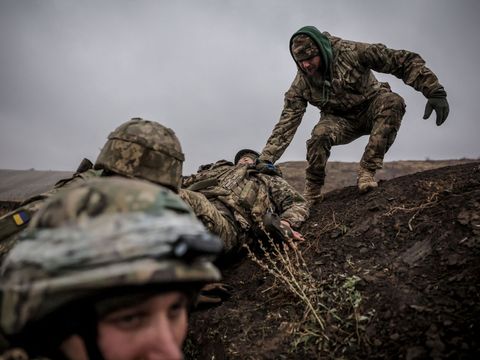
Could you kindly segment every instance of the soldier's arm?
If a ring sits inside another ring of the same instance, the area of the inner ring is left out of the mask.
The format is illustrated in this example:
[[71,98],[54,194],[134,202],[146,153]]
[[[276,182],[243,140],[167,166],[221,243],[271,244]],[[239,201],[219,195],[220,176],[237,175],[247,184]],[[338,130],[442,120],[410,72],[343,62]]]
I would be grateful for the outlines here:
[[402,80],[406,84],[423,93],[427,98],[433,93],[443,89],[436,75],[425,65],[425,61],[419,54],[405,50],[396,50],[388,48],[382,44],[373,44],[357,43],[359,62],[364,66],[378,72],[391,74]]
[[298,73],[289,90],[286,92],[284,100],[284,107],[279,120],[275,126],[260,156],[260,160],[270,161],[273,163],[279,159],[291,142],[297,129],[301,122],[302,118],[307,106],[307,100],[302,97],[303,88],[306,86]]
[[299,228],[304,221],[308,218],[309,212],[307,203],[303,196],[298,192],[286,181],[282,178],[277,176],[269,176],[268,181],[270,185],[270,193],[271,199],[277,208],[280,219],[288,222],[292,228]]

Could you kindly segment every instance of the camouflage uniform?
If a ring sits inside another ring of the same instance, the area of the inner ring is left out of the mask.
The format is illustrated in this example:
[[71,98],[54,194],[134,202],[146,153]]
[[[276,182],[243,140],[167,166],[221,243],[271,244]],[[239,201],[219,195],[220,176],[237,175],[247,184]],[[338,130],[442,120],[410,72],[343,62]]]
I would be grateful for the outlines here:
[[264,235],[263,223],[265,214],[270,213],[277,214],[281,220],[286,220],[293,228],[298,228],[308,216],[308,211],[305,199],[282,178],[278,176],[271,176],[260,173],[251,166],[243,165],[236,165],[224,160],[222,160],[203,169],[197,173],[183,179],[183,187],[192,189],[196,191],[181,190],[180,195],[187,203],[191,205],[197,215],[208,228],[222,238],[226,251],[237,249],[248,239]]
[[158,123],[138,118],[134,118],[121,125],[110,134],[95,163],[95,168],[77,172],[72,178],[59,181],[52,190],[27,200],[17,209],[5,215],[0,218],[0,262],[3,257],[15,243],[16,235],[25,228],[32,217],[44,203],[47,199],[61,190],[66,189],[95,177],[117,175],[134,178],[141,178],[167,187],[176,192],[180,185],[184,156],[181,149],[180,143],[173,130],[169,129]]
[[0,309],[0,328],[14,346],[24,348],[32,356],[50,356],[69,335],[76,334],[84,339],[90,359],[100,359],[101,355],[94,336],[90,332],[95,331],[97,322],[109,299],[116,301],[123,296],[168,291],[181,291],[193,295],[203,284],[220,279],[220,272],[211,262],[221,249],[221,240],[208,232],[183,201],[170,190],[147,182],[116,177],[94,179],[53,196],[35,216],[20,241],[7,256],[3,265],[0,287],[2,301]]
[[[325,168],[332,146],[349,143],[361,136],[371,134],[360,164],[361,168],[374,172],[382,167],[384,155],[393,143],[400,126],[405,110],[404,100],[390,89],[388,83],[379,82],[371,70],[394,75],[427,97],[446,97],[446,93],[433,72],[425,66],[424,60],[417,54],[404,50],[392,50],[381,44],[371,44],[348,41],[332,36],[326,32],[320,33],[315,27],[304,27],[292,36],[290,43],[290,49],[298,68],[297,74],[285,96],[285,104],[279,121],[275,126],[259,159],[274,162],[279,159],[292,140],[309,102],[321,110],[320,120],[311,133],[311,137],[307,142],[307,154],[308,166],[306,172],[307,185],[314,184],[320,188],[324,184]],[[298,62],[316,55],[321,55],[321,70],[315,75],[309,76],[301,68]],[[308,41],[314,44],[309,47]]]

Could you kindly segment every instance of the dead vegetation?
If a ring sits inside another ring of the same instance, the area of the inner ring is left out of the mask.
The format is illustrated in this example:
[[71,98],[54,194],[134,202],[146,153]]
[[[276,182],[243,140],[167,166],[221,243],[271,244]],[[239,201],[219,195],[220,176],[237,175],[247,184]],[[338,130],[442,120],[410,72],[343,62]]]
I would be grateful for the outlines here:
[[[265,272],[271,275],[274,279],[272,285],[263,291],[275,293],[288,291],[298,299],[299,316],[294,321],[284,322],[280,325],[288,329],[291,339],[291,343],[293,354],[301,347],[314,347],[318,353],[323,353],[330,358],[334,358],[345,351],[347,346],[352,343],[359,344],[365,340],[364,330],[369,317],[361,312],[362,295],[354,286],[360,279],[354,275],[349,277],[345,274],[326,275],[318,270],[315,277],[309,270],[300,250],[296,249],[285,249],[270,240],[268,246],[260,245],[260,256],[247,247],[250,259],[254,262]],[[343,341],[339,341],[340,336]]]

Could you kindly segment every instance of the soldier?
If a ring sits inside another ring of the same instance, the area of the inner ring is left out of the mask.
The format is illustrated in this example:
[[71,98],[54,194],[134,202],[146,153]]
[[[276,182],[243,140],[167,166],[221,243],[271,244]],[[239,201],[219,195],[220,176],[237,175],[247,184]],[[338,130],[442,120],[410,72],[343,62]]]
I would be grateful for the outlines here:
[[179,197],[166,189],[144,181],[118,178],[94,179],[58,194],[51,198],[33,219],[26,232],[6,257],[2,270],[0,327],[14,348],[8,353],[55,359],[182,359],[181,347],[187,331],[187,312],[202,284],[220,279],[220,274],[211,261],[221,249],[221,242],[217,237],[209,233]]
[[267,175],[257,170],[255,164],[259,154],[255,151],[248,149],[243,149],[235,155],[235,164],[225,160],[221,160],[216,163],[202,166],[197,173],[188,177],[184,177],[182,186],[186,188],[180,191],[180,195],[193,209],[202,222],[214,233],[220,236],[224,242],[224,251],[232,253],[250,239],[265,236],[265,232],[278,236],[292,246],[292,241],[303,241],[303,236],[295,230],[308,218],[308,211],[305,200],[301,195],[280,176]]
[[15,242],[15,235],[25,228],[32,217],[49,197],[61,190],[68,188],[92,178],[115,175],[127,177],[144,179],[166,187],[177,193],[180,186],[184,156],[178,139],[173,131],[156,122],[138,118],[134,118],[121,125],[110,134],[97,159],[94,168],[85,159],[77,172],[72,178],[59,181],[52,190],[27,200],[17,209],[5,215],[0,218],[0,260]]
[[371,70],[392,74],[422,93],[428,99],[424,116],[426,120],[435,109],[437,115],[435,124],[440,125],[447,119],[449,108],[445,91],[434,73],[426,67],[423,59],[417,54],[404,50],[392,50],[381,44],[371,44],[348,41],[332,36],[326,32],[322,33],[314,26],[306,26],[297,31],[290,39],[290,51],[298,69],[297,74],[290,88],[285,95],[285,104],[279,121],[274,128],[260,156],[260,160],[265,163],[272,163],[279,159],[290,143],[309,103],[321,109],[321,119],[312,131],[311,137],[307,142],[307,155],[308,165],[306,172],[305,198],[312,203],[322,199],[321,191],[325,177],[325,167],[332,146],[349,143],[363,135],[371,135],[358,168],[357,186],[360,192],[366,192],[378,186],[374,176],[377,169],[382,168],[384,155],[393,143],[405,111],[405,101],[397,94],[392,92],[388,83],[378,82]]

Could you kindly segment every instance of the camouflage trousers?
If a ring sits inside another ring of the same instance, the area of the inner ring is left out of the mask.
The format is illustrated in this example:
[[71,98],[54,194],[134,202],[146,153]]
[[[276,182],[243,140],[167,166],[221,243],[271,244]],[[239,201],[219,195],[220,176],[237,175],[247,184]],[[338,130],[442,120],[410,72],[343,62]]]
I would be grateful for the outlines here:
[[238,247],[240,242],[240,238],[241,232],[234,223],[228,216],[219,210],[212,202],[208,200],[206,196],[201,193],[184,189],[181,189],[179,193],[180,197],[192,208],[197,217],[207,228],[207,229],[221,238],[224,244],[224,252],[228,252]]
[[306,171],[306,180],[323,186],[325,178],[325,166],[330,155],[331,147],[337,145],[347,144],[364,135],[370,135],[369,140],[362,157],[360,165],[365,168],[373,171],[382,168],[384,155],[393,143],[400,126],[402,118],[405,112],[405,104],[403,98],[394,92],[386,92],[378,95],[371,101],[365,109],[352,114],[340,114],[322,113],[320,120],[312,131],[311,137],[307,142],[307,157],[308,165]]

